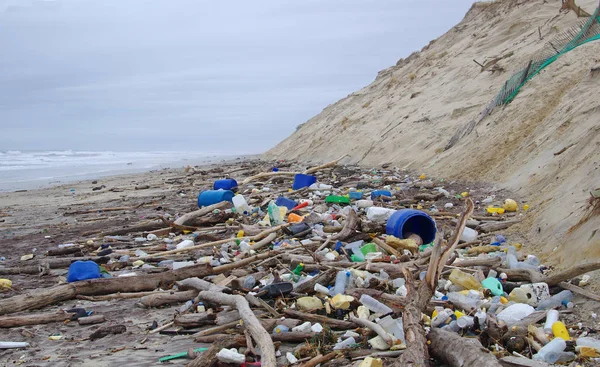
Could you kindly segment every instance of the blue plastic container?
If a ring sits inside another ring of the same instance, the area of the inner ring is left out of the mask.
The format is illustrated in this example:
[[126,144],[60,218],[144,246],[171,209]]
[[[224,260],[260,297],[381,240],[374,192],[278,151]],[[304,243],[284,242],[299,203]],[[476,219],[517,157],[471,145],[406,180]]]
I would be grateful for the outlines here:
[[317,182],[317,178],[314,176],[302,174],[297,174],[294,176],[294,180],[292,188],[294,190],[298,190],[302,188],[307,187]]
[[402,239],[407,238],[410,233],[418,234],[422,239],[424,244],[428,244],[434,241],[437,229],[435,221],[428,215],[421,211],[410,209],[401,209],[392,214],[386,225],[386,233]]
[[390,191],[386,190],[376,190],[371,192],[371,200],[373,200],[381,196],[386,196],[391,197],[392,195]]
[[69,266],[67,281],[70,282],[68,283],[77,281],[100,278],[101,276],[99,265],[92,261],[76,261]]
[[275,202],[277,206],[283,206],[288,208],[289,211],[298,205],[294,200],[292,200],[281,196],[277,198],[276,202]]
[[218,189],[227,190],[233,190],[231,189],[237,188],[238,184],[236,180],[234,179],[219,179],[214,182],[214,187],[213,185],[214,190],[220,190]]
[[351,199],[358,200],[362,199],[363,195],[363,192],[359,191],[350,191],[349,194],[349,198]]
[[225,201],[231,202],[234,196],[233,192],[229,190],[207,190],[200,193],[198,197],[198,207],[208,206]]

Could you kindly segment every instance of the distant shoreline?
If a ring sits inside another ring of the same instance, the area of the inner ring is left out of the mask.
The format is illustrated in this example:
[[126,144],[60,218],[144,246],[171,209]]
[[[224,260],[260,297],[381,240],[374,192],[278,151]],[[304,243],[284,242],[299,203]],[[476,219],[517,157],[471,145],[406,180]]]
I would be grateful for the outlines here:
[[29,191],[44,189],[85,181],[105,179],[109,177],[126,176],[145,173],[158,170],[182,168],[186,166],[200,166],[214,164],[220,162],[229,162],[240,159],[243,160],[256,158],[260,157],[259,153],[254,155],[237,155],[196,157],[188,159],[182,156],[181,160],[170,162],[162,162],[148,167],[112,168],[84,173],[74,172],[72,167],[65,169],[51,169],[45,168],[42,177],[17,179],[11,181],[10,179],[4,181],[0,180],[0,193],[5,193]]

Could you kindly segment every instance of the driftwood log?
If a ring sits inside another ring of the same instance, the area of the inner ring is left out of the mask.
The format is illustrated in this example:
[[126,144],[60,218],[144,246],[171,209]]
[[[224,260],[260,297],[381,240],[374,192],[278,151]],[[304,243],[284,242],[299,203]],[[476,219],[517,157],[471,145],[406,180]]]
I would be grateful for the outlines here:
[[189,291],[175,292],[171,292],[167,293],[161,292],[156,294],[152,294],[142,297],[139,302],[138,305],[142,307],[148,308],[181,303],[186,302],[195,298],[198,294],[198,290],[187,290]]
[[432,328],[428,334],[428,338],[430,342],[429,349],[435,358],[451,367],[500,367],[501,365],[493,354],[486,350],[476,338],[463,338],[454,333],[436,328]]
[[269,334],[260,323],[254,314],[245,298],[238,295],[229,295],[222,293],[211,291],[203,291],[198,294],[199,299],[211,302],[235,307],[238,311],[242,320],[244,321],[244,325],[260,349],[262,354],[261,365],[267,367],[276,367],[276,362],[275,349]]
[[174,321],[174,325],[183,327],[184,328],[193,328],[208,325],[214,325],[216,316],[213,312],[203,312],[202,313],[186,314],[180,314],[175,317]]
[[466,226],[466,222],[471,215],[474,209],[474,205],[471,199],[467,198],[466,203],[467,205],[460,218],[450,243],[446,246],[442,245],[444,241],[438,236],[432,251],[429,264],[425,278],[415,290],[413,275],[407,268],[402,268],[408,292],[407,299],[411,300],[406,305],[403,314],[403,319],[405,335],[405,341],[408,347],[401,356],[395,360],[392,366],[396,367],[413,366],[428,366],[430,360],[424,328],[421,324],[422,314],[426,308],[437,286],[437,283],[443,269],[458,243],[460,236]]
[[70,313],[61,312],[59,313],[35,314],[16,316],[0,317],[0,328],[8,328],[32,325],[38,325],[51,323],[58,322],[63,322],[66,320],[72,320],[76,318],[76,314]]

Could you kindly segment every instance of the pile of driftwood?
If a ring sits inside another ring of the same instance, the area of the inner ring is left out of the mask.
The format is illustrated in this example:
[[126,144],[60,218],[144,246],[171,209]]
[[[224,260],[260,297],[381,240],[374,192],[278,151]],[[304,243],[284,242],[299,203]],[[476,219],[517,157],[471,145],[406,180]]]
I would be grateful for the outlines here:
[[[545,365],[527,359],[549,341],[526,330],[522,347],[509,347],[515,332],[496,322],[493,314],[465,336],[430,326],[428,317],[435,306],[451,307],[468,315],[478,311],[468,306],[434,298],[439,280],[447,277],[449,270],[458,269],[473,273],[494,271],[506,274],[505,289],[512,289],[520,284],[545,282],[551,287],[561,287],[595,300],[597,296],[567,281],[584,273],[600,268],[600,262],[595,261],[549,275],[530,269],[508,269],[500,257],[484,256],[488,252],[498,251],[498,247],[488,245],[495,234],[518,222],[511,214],[491,216],[469,197],[442,195],[431,180],[411,179],[403,171],[382,169],[377,174],[357,167],[339,167],[336,161],[306,170],[256,173],[242,180],[238,192],[246,196],[249,204],[264,211],[250,215],[232,213],[230,202],[219,203],[175,217],[161,216],[159,221],[103,231],[92,240],[81,238],[77,245],[52,249],[37,264],[0,267],[0,278],[25,274],[43,276],[68,267],[76,260],[92,260],[103,266],[113,277],[79,281],[21,293],[0,300],[0,329],[77,320],[80,325],[102,324],[108,320],[102,315],[88,315],[72,310],[50,313],[36,310],[75,299],[95,302],[136,298],[141,308],[174,307],[172,321],[149,327],[148,334],[165,335],[188,335],[195,343],[210,343],[210,348],[202,352],[189,351],[190,366],[213,366],[223,361],[223,348],[242,348],[247,363],[259,361],[262,366],[293,365],[302,366],[346,366],[370,357],[369,363],[399,366],[424,366],[441,362],[452,366]],[[378,197],[373,205],[395,209],[413,207],[426,211],[437,221],[438,235],[433,245],[420,251],[400,247],[385,238],[385,224],[368,221],[362,209],[342,211],[342,205],[325,203],[324,197],[331,192],[342,194],[359,185],[364,192],[387,186],[399,188],[392,197]],[[290,233],[290,222],[261,228],[256,224],[262,220],[268,203],[283,194],[292,199],[311,198],[312,204],[292,212],[304,217],[311,229],[299,233]],[[316,285],[333,286],[337,271],[350,269],[376,274],[386,273],[389,279],[378,278],[361,287],[348,285],[344,294],[350,297],[346,306],[332,309],[332,297],[316,291]],[[399,341],[372,319],[358,316],[359,298],[368,294],[391,308],[395,317],[402,318],[405,338]],[[342,245],[362,239],[375,244],[381,255],[368,261],[352,262]],[[319,181],[331,184],[332,188],[289,190],[289,183],[295,173],[317,173]],[[88,339],[92,340],[125,332],[125,325],[100,326]],[[161,239],[193,238],[193,246],[169,249]],[[459,240],[466,226],[479,229],[478,239],[466,243]],[[395,295],[390,280],[404,278],[407,295]],[[298,306],[299,298],[316,297],[321,307],[309,309]],[[342,349],[333,349],[349,330],[355,336],[355,343]],[[379,335],[388,351],[373,349],[367,341]],[[534,325],[545,317],[545,312],[536,312],[523,321]],[[268,284],[287,284],[294,289],[268,292]],[[336,250],[334,258],[322,256],[323,249]],[[456,203],[454,209],[440,210],[449,201]],[[151,240],[144,244],[133,240],[141,236]],[[311,326],[300,331],[293,329],[308,322]],[[197,175],[199,170],[188,169],[187,176]],[[243,178],[244,171],[227,173]],[[91,212],[84,210],[65,214],[77,215]],[[174,267],[178,262],[190,262],[183,267]],[[314,225],[322,225],[317,234]]]

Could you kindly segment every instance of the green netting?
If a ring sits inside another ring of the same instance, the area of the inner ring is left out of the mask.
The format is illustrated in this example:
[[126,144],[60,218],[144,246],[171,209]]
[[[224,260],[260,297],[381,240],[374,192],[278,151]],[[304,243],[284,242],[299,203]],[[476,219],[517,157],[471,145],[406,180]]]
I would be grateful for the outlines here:
[[526,66],[513,75],[506,81],[501,90],[493,100],[491,105],[496,106],[510,103],[515,97],[524,84],[546,67],[552,63],[563,54],[572,50],[588,42],[600,39],[600,6],[589,19],[581,20],[578,24],[556,36],[550,41],[528,62]]

